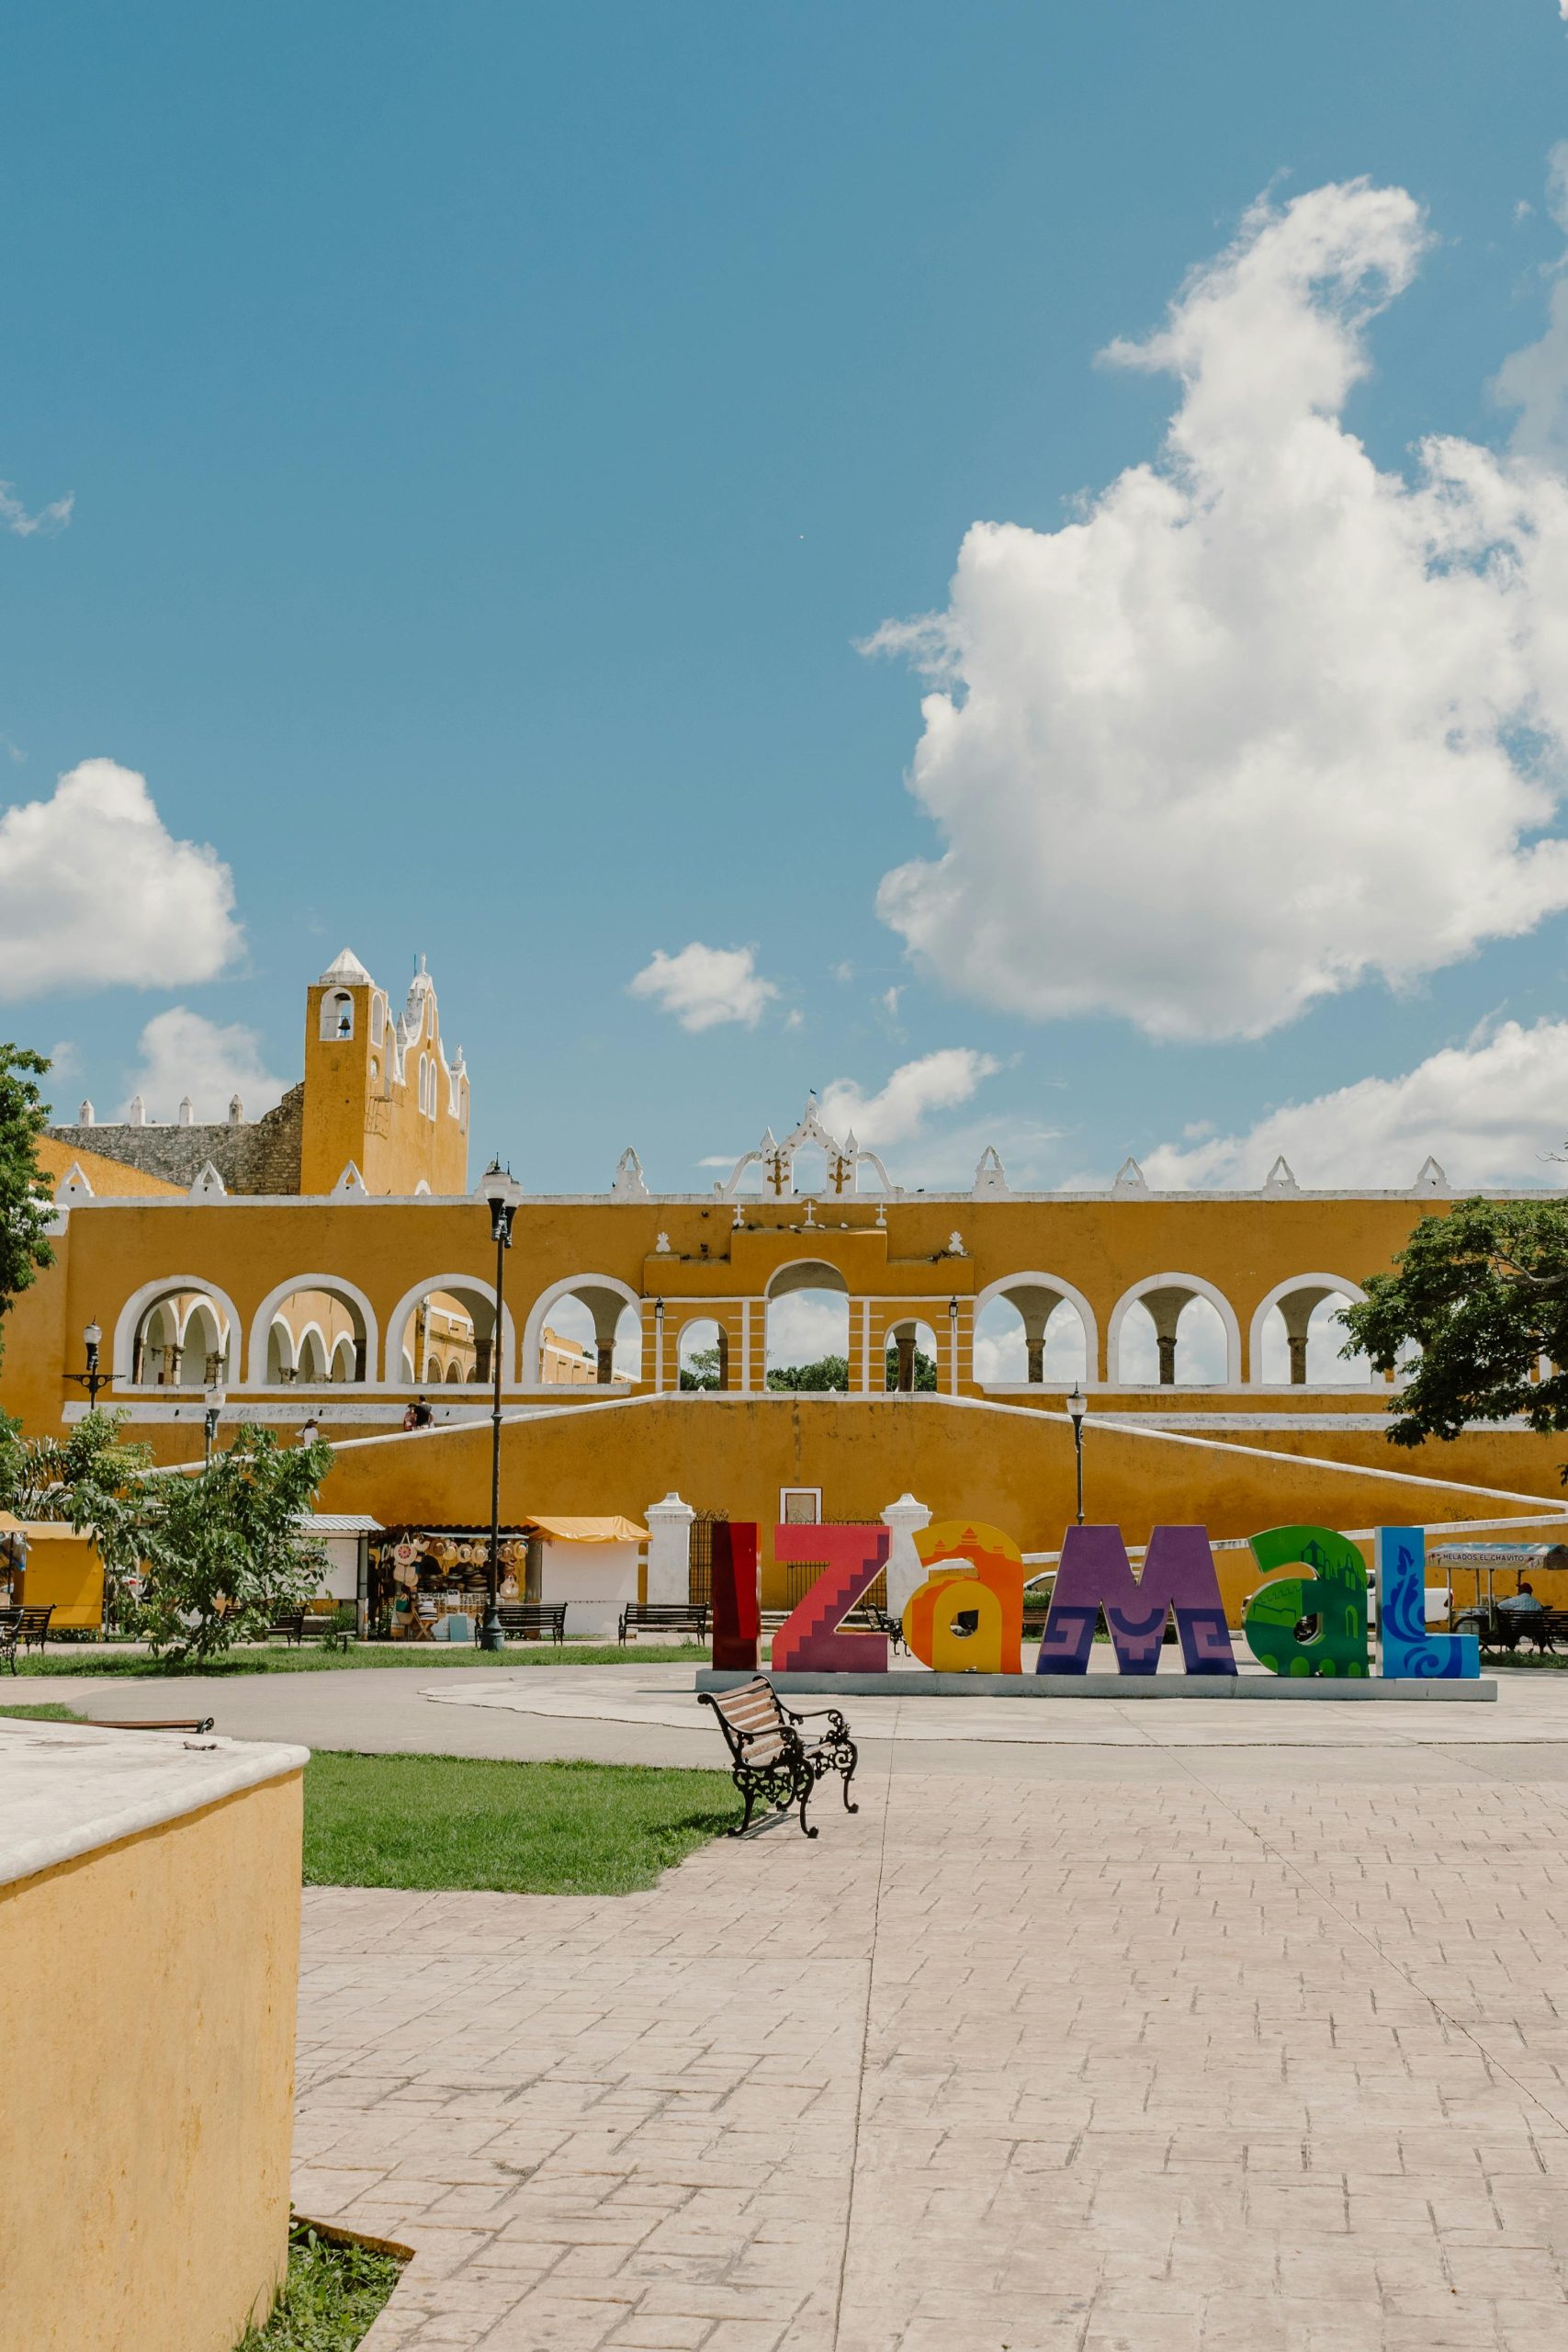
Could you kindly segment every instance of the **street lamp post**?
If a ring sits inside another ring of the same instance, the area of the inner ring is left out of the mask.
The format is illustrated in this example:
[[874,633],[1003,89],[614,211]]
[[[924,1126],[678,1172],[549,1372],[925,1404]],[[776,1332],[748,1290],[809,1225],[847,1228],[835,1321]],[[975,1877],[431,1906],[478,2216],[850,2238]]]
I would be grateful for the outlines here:
[[85,1328],[84,1336],[86,1367],[84,1373],[65,1374],[66,1379],[87,1389],[90,1411],[96,1409],[96,1400],[99,1390],[109,1385],[111,1375],[100,1372],[101,1327],[93,1319]]
[[508,1168],[503,1170],[498,1159],[493,1159],[481,1180],[480,1191],[491,1211],[492,1238],[497,1246],[493,1327],[491,1338],[492,1400],[491,1507],[488,1567],[488,1602],[479,1646],[488,1651],[502,1651],[505,1644],[499,1611],[499,1557],[503,1276],[504,1256],[511,1244],[513,1220],[523,1193]]
[[1081,1526],[1084,1522],[1083,1430],[1087,1401],[1077,1381],[1066,1401],[1066,1407],[1072,1420],[1075,1444],[1077,1492],[1077,1523]]
[[226,1401],[225,1392],[221,1385],[215,1385],[206,1391],[204,1422],[204,1469],[209,1464],[214,1445],[220,1414]]

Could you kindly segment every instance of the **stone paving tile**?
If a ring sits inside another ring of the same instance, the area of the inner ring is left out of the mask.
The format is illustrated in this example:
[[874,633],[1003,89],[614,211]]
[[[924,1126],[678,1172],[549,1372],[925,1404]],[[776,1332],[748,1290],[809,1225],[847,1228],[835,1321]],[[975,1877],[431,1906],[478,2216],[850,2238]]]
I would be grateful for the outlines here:
[[1389,1783],[1204,1774],[1202,1751],[1184,1750],[1164,1780],[1087,1779],[876,1774],[853,1818],[823,1808],[821,1835],[709,1847],[647,1894],[614,1901],[314,1890],[306,1894],[296,2199],[300,2210],[412,2243],[417,2255],[365,2352],[1561,2352],[1568,2343],[1568,1885],[1561,1782]]

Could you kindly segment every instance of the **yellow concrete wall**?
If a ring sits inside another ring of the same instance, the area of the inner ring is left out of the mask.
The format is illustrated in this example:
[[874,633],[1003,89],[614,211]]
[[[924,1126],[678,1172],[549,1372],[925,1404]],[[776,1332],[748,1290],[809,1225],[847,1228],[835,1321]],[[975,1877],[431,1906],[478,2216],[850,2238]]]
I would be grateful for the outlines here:
[[[782,1487],[820,1487],[825,1519],[868,1522],[908,1489],[940,1518],[982,1518],[1012,1533],[1025,1551],[1056,1550],[1076,1505],[1071,1428],[1035,1413],[926,1396],[862,1399],[774,1396],[750,1398],[706,1394],[607,1405],[503,1424],[502,1518],[510,1524],[535,1514],[619,1511],[635,1518],[673,1487],[693,1507],[761,1523],[766,1563]],[[1482,1442],[1470,1440],[1414,1463],[1371,1437],[1359,1443],[1370,1461],[1299,1469],[1208,1442],[1176,1446],[1092,1425],[1086,1442],[1086,1513],[1121,1524],[1129,1544],[1142,1544],[1157,1522],[1205,1523],[1214,1538],[1248,1535],[1267,1526],[1302,1521],[1341,1527],[1471,1519],[1510,1507],[1411,1483],[1411,1475],[1483,1476],[1494,1466]],[[318,1504],[322,1510],[372,1510],[384,1523],[478,1521],[489,1517],[490,1430],[482,1425],[341,1444]],[[1539,1491],[1556,1500],[1555,1468],[1538,1454]],[[764,1602],[778,1606],[784,1582],[767,1572]],[[1236,1556],[1242,1593],[1260,1581],[1249,1563]]]
[[0,1891],[0,1978],[6,2013],[0,2139],[0,2352],[231,2352],[250,2320],[264,2317],[285,2271],[288,2211],[300,1883],[301,1780],[298,1772]]
[[27,1531],[27,1565],[17,1581],[17,1605],[52,1608],[51,1630],[99,1628],[103,1623],[104,1569],[92,1538],[63,1525],[57,1528],[34,1524]]
[[[886,1324],[917,1312],[935,1327],[944,1387],[950,1378],[950,1299],[958,1302],[960,1395],[978,1399],[968,1356],[975,1302],[987,1284],[1029,1272],[1057,1275],[1085,1292],[1105,1334],[1113,1305],[1136,1283],[1170,1271],[1211,1282],[1229,1299],[1245,1336],[1259,1303],[1283,1280],[1323,1272],[1357,1283],[1392,1261],[1418,1218],[1445,1204],[1409,1197],[1128,1198],[930,1200],[868,1200],[836,1202],[807,1229],[805,1203],[734,1204],[697,1200],[523,1202],[506,1269],[509,1314],[519,1341],[534,1307],[547,1325],[556,1283],[609,1276],[644,1301],[644,1394],[654,1381],[658,1304],[663,1302],[662,1375],[676,1419],[637,1421],[594,1389],[568,1390],[581,1430],[554,1419],[525,1442],[529,1487],[518,1508],[639,1513],[673,1485],[694,1504],[771,1521],[781,1484],[822,1485],[829,1516],[854,1517],[911,1487],[925,1500],[1013,1524],[1028,1549],[1055,1545],[1066,1513],[1070,1432],[1039,1414],[1060,1404],[1059,1391],[1013,1392],[1011,1414],[938,1430],[933,1398],[798,1399],[738,1392],[743,1359],[761,1380],[766,1285],[781,1270],[806,1258],[837,1266],[850,1288],[854,1361],[867,1319],[877,1369]],[[147,1200],[76,1207],[56,1246],[59,1260],[6,1316],[0,1402],[33,1432],[60,1429],[64,1407],[82,1398],[62,1374],[81,1367],[81,1327],[96,1316],[110,1347],[123,1305],[145,1286],[175,1276],[213,1284],[234,1304],[246,1366],[231,1369],[227,1427],[254,1395],[300,1420],[319,1408],[329,1439],[345,1434],[338,1412],[361,1411],[357,1430],[397,1430],[409,1392],[382,1385],[378,1361],[364,1386],[338,1386],[321,1396],[249,1386],[252,1324],[263,1301],[281,1282],[333,1276],[363,1293],[378,1322],[381,1356],[395,1307],[416,1283],[489,1282],[494,1271],[488,1213],[479,1201]],[[1376,1427],[1335,1430],[1334,1419],[1386,1406],[1386,1387],[1261,1388],[1247,1381],[1221,1388],[1090,1389],[1090,1505],[1139,1537],[1152,1518],[1203,1517],[1229,1533],[1294,1517],[1359,1525],[1382,1515],[1483,1519],[1499,1506],[1348,1477],[1351,1464],[1503,1487],[1560,1502],[1560,1441],[1499,1429],[1404,1454]],[[417,1506],[402,1508],[410,1474],[395,1451],[366,1457],[353,1502],[387,1522],[426,1515],[450,1524],[484,1519],[489,1489],[457,1439],[422,1456]],[[729,1336],[731,1393],[726,1399],[674,1397],[680,1329],[699,1315],[719,1316]],[[1160,1422],[1196,1411],[1245,1418],[1224,1433],[1235,1452],[1158,1450],[1107,1425],[1113,1413]],[[164,1462],[201,1458],[200,1391],[168,1417],[132,1423]],[[744,1407],[752,1418],[705,1428],[684,1415]],[[1245,1460],[1263,1448],[1303,1461],[1301,1472]],[[116,1387],[107,1401],[146,1408],[149,1392]],[[1303,1459],[1315,1454],[1343,1466],[1323,1474]],[[956,1227],[966,1254],[947,1249]]]

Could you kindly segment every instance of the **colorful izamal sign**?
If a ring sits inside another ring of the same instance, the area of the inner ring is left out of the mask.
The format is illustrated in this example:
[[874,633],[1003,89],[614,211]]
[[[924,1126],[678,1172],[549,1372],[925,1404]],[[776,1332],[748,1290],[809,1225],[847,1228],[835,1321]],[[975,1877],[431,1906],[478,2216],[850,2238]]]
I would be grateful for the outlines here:
[[[1134,1569],[1118,1526],[1077,1526],[1066,1531],[1043,1636],[1030,1668],[1021,1650],[1026,1566],[1013,1539],[987,1522],[952,1521],[930,1526],[913,1538],[925,1575],[902,1611],[902,1636],[915,1657],[938,1673],[1084,1675],[1102,1617],[1122,1675],[1153,1675],[1172,1621],[1189,1676],[1235,1676],[1237,1670],[1209,1537],[1202,1526],[1168,1525],[1153,1530],[1140,1571]],[[1372,1673],[1368,1573],[1359,1546],[1339,1532],[1295,1524],[1266,1530],[1248,1539],[1262,1581],[1246,1601],[1242,1632],[1253,1655],[1269,1672],[1286,1677],[1366,1679]],[[774,1531],[775,1559],[825,1565],[773,1639],[771,1664],[775,1672],[882,1674],[889,1670],[887,1634],[847,1629],[844,1623],[886,1567],[891,1540],[886,1525],[778,1525]],[[1404,1680],[1478,1677],[1479,1649],[1475,1634],[1429,1634],[1425,1622],[1425,1533],[1419,1527],[1379,1528],[1374,1547],[1382,1678]],[[753,1523],[715,1527],[713,1666],[755,1669],[760,1663],[759,1530]]]

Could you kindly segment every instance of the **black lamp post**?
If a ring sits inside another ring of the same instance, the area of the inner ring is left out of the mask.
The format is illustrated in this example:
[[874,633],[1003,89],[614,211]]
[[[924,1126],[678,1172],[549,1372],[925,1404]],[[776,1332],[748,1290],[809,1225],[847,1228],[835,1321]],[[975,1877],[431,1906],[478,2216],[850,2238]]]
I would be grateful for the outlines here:
[[86,1366],[85,1373],[65,1374],[67,1379],[86,1388],[89,1401],[89,1410],[95,1410],[96,1396],[100,1390],[109,1385],[111,1376],[100,1372],[101,1327],[94,1319],[85,1326],[84,1335]]
[[1076,1381],[1074,1388],[1066,1399],[1066,1408],[1072,1420],[1075,1444],[1077,1487],[1077,1523],[1081,1526],[1084,1522],[1083,1451],[1083,1427],[1088,1402]]
[[489,1206],[496,1251],[494,1320],[491,1338],[492,1413],[491,1507],[488,1569],[488,1602],[479,1646],[488,1651],[502,1651],[505,1644],[499,1611],[499,1554],[503,1278],[504,1254],[511,1245],[513,1219],[522,1198],[522,1188],[496,1159],[482,1176],[479,1189]]
[[956,1395],[958,1385],[958,1345],[959,1303],[955,1295],[949,1299],[948,1309],[950,1330],[950,1366],[949,1389],[951,1394]]

